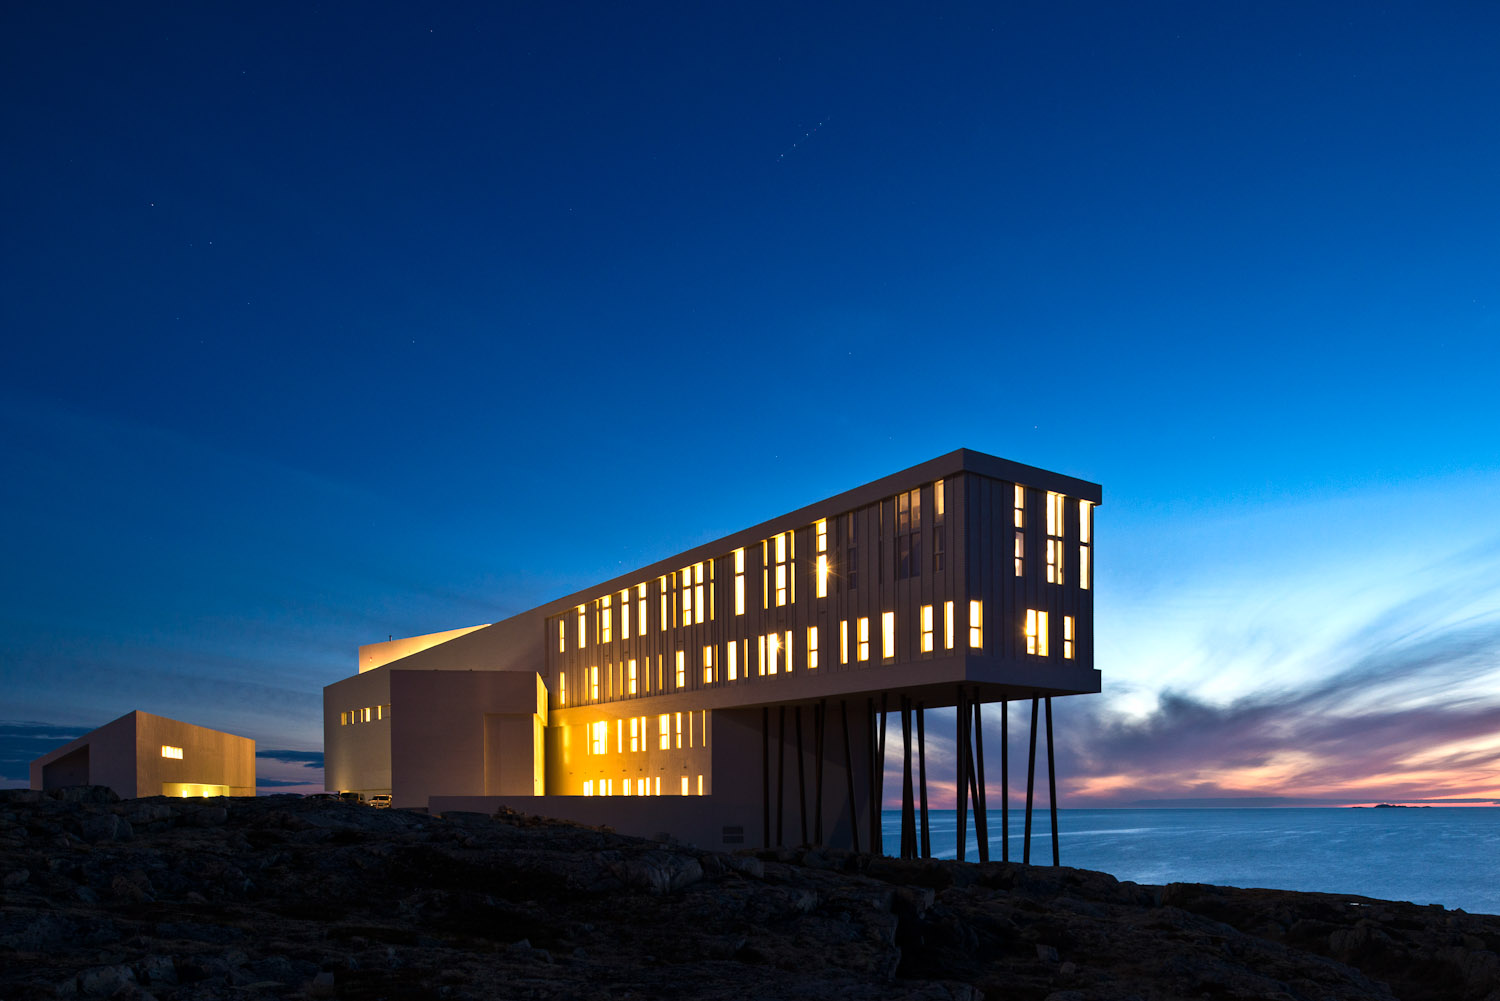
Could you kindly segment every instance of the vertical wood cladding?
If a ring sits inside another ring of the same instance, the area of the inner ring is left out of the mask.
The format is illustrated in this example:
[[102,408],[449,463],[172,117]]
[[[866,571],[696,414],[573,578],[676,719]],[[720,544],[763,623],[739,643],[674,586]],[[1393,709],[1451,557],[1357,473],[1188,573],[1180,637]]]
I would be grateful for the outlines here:
[[[811,517],[787,530],[788,598],[777,605],[776,536],[744,543],[744,614],[735,615],[735,550],[704,557],[703,602],[712,612],[701,622],[694,561],[656,575],[631,580],[622,599],[630,606],[630,635],[624,636],[621,590],[589,592],[584,604],[586,646],[578,648],[577,607],[547,617],[546,676],[565,675],[566,706],[618,703],[675,692],[728,687],[743,691],[745,706],[797,697],[777,684],[809,670],[809,626],[818,628],[818,671],[856,671],[883,664],[913,662],[958,655],[1016,662],[1064,662],[1064,615],[1075,619],[1074,664],[1091,668],[1093,659],[1092,591],[1080,588],[1080,498],[1069,495],[1063,507],[1063,583],[1047,582],[1047,488],[1023,483],[1024,573],[1014,574],[1015,483],[969,469],[943,476],[943,523],[936,524],[938,479],[906,483],[897,491],[851,508],[803,509]],[[920,558],[907,575],[901,577],[900,494],[917,490],[920,528],[906,524]],[[1027,653],[1025,631],[1027,609],[1047,613],[1047,657]],[[826,519],[829,566],[827,597],[817,598],[817,519]],[[776,674],[762,673],[761,640],[773,634],[781,645]],[[970,600],[982,601],[982,643],[977,650],[970,646]],[[882,615],[895,614],[894,657],[882,656]],[[933,651],[921,651],[922,607],[933,608]],[[944,649],[944,602],[953,601],[953,649]],[[868,619],[869,660],[858,660],[858,622]],[[737,681],[727,680],[729,643],[736,644]],[[686,621],[682,585],[689,576],[693,621]],[[589,699],[589,669],[599,669],[599,699]],[[603,598],[610,597],[610,640],[604,642]],[[848,664],[841,663],[841,626],[848,623]],[[646,584],[646,622],[640,622],[638,584]],[[943,532],[942,567],[936,566],[936,532]],[[552,707],[560,706],[558,682],[550,681]],[[711,648],[711,680],[705,680],[705,648]],[[630,692],[629,661],[636,661],[635,692]],[[661,629],[661,600],[667,600],[667,630]],[[558,624],[563,626],[564,650],[557,649]],[[679,651],[684,661],[680,685],[676,674]],[[617,706],[610,714],[630,715],[627,706]]]

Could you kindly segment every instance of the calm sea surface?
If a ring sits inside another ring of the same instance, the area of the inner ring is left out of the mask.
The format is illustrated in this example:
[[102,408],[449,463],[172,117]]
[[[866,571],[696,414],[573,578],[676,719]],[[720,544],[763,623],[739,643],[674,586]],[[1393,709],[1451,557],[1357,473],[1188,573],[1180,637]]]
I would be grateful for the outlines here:
[[[1123,880],[1159,884],[1175,881],[1356,894],[1500,915],[1500,808],[1372,809],[1150,809],[1060,810],[1058,827],[1062,865],[1106,871]],[[956,812],[933,810],[930,831],[933,855],[949,858],[956,856]],[[1040,810],[1033,817],[1032,863],[1051,864],[1049,814]],[[884,847],[892,855],[899,851],[900,811],[884,811]],[[1013,809],[1010,818],[1011,860],[1021,860],[1023,812]],[[1001,858],[1000,812],[989,812],[991,859]],[[966,858],[977,859],[971,817]]]

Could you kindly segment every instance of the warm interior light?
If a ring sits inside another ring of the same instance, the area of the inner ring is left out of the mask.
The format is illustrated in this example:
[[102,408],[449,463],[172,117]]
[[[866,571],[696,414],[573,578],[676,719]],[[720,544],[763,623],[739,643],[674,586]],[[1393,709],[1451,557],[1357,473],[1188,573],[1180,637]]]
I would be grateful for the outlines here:
[[1073,660],[1074,654],[1074,616],[1064,616],[1064,647],[1063,654],[1065,659]]
[[183,759],[183,748],[166,745],[161,745],[161,755],[164,758],[177,759]]
[[892,659],[895,655],[895,619],[894,612],[888,611],[882,614],[882,653],[883,659]]
[[969,604],[969,644],[971,648],[982,648],[982,602],[978,600],[971,600]]
[[858,660],[862,662],[869,660],[869,617],[860,617],[857,621],[857,652]]
[[933,634],[934,628],[933,605],[921,605],[920,619],[921,647],[922,652],[933,652]]
[[816,597],[823,598],[827,596],[828,559],[826,554],[820,554],[817,558],[817,576]]

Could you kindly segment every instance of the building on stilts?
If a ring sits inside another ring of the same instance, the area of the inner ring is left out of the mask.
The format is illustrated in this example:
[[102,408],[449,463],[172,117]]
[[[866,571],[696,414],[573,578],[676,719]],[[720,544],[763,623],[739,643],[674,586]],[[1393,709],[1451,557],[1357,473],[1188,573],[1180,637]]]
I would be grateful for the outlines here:
[[[1094,510],[1103,500],[1100,485],[969,450],[958,450],[498,622],[361,646],[358,673],[324,688],[325,774],[329,790],[390,798],[395,807],[492,811],[501,806],[649,836],[665,834],[709,849],[810,844],[914,856],[930,855],[929,779],[956,788],[960,832],[972,811],[980,860],[990,855],[982,707],[999,703],[1001,823],[1009,831],[1009,703],[1030,703],[1024,855],[1029,860],[1039,724],[1044,723],[1054,865],[1058,861],[1051,699],[1101,691],[1094,663]],[[900,726],[900,846],[885,845],[881,829],[887,738]],[[926,758],[928,710],[954,709],[954,764],[937,777]]]

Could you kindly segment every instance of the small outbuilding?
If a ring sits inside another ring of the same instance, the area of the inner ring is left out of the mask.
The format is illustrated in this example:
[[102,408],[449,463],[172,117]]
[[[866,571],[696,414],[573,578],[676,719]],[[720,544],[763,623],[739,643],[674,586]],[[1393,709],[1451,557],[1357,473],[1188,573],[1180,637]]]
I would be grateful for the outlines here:
[[32,789],[47,790],[78,785],[106,785],[123,799],[159,795],[184,797],[256,795],[255,744],[252,739],[136,710],[129,713],[30,762],[30,784]]

